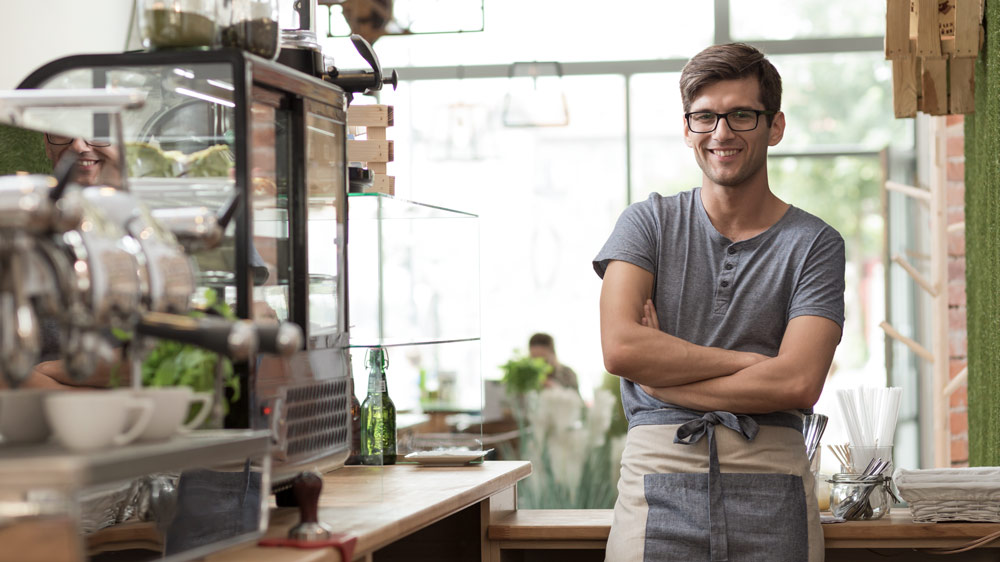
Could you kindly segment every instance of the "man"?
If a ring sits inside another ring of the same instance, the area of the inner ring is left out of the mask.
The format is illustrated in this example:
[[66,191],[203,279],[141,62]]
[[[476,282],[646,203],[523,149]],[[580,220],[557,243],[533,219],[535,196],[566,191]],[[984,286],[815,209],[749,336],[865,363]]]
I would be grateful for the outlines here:
[[766,169],[767,149],[782,140],[786,117],[780,112],[781,77],[762,53],[744,44],[713,45],[692,58],[681,73],[684,137],[704,175],[701,187],[666,198],[654,193],[648,200],[628,207],[593,264],[603,281],[600,303],[602,344],[606,369],[621,378],[621,390],[629,426],[607,559],[614,562],[647,560],[815,562],[823,559],[823,542],[814,490],[801,434],[801,417],[818,399],[843,327],[844,244],[840,235],[821,220],[780,200],[770,190]]
[[529,340],[529,354],[531,358],[543,358],[553,369],[544,383],[546,387],[560,386],[579,391],[577,375],[571,368],[561,363],[558,358],[555,350],[553,337],[545,333],[535,333]]

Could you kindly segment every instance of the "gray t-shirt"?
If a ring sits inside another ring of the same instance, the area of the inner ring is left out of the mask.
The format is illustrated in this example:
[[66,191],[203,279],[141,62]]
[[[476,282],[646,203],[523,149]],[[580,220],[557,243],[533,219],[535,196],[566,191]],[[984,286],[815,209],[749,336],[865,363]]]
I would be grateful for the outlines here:
[[[734,243],[715,230],[702,204],[699,188],[666,197],[654,193],[645,201],[630,205],[621,215],[611,235],[592,264],[602,278],[610,260],[626,261],[654,274],[653,300],[662,331],[697,345],[776,356],[788,321],[800,315],[824,316],[843,326],[845,249],[843,239],[837,231],[818,218],[793,206],[770,229],[750,239]],[[664,403],[646,394],[635,383],[621,378],[622,401],[631,426],[645,422],[634,419],[637,414],[663,408]]]

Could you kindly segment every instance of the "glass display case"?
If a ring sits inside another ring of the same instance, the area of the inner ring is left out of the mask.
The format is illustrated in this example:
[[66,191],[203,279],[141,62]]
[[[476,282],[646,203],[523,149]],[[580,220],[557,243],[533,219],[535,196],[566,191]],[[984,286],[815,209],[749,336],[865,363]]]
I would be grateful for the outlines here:
[[481,461],[490,444],[483,445],[484,388],[481,370],[479,280],[479,223],[476,215],[374,193],[349,195],[350,227],[348,252],[350,289],[350,346],[358,400],[363,403],[371,393],[364,382],[371,371],[370,350],[381,348],[389,360],[385,369],[387,390],[397,412],[397,462],[456,464]]
[[225,422],[226,427],[270,430],[277,480],[296,474],[301,466],[328,468],[342,464],[350,446],[350,374],[347,347],[346,240],[347,230],[346,115],[347,95],[337,86],[236,49],[199,52],[181,51],[72,56],[49,63],[31,74],[19,87],[48,90],[125,88],[142,93],[144,103],[121,113],[121,128],[125,149],[120,161],[126,172],[127,187],[164,222],[181,209],[200,206],[232,218],[219,243],[209,246],[192,237],[184,246],[197,264],[196,281],[200,295],[215,293],[236,316],[263,324],[291,321],[303,329],[305,348],[287,357],[265,354],[278,345],[276,333],[261,336],[259,357],[236,367],[239,385]]

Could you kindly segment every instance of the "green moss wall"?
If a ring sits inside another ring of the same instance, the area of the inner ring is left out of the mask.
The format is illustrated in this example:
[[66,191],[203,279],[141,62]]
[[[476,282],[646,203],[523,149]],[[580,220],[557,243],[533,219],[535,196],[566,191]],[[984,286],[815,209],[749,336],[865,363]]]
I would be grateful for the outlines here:
[[975,81],[976,112],[965,119],[965,194],[968,358],[968,402],[970,466],[1000,466],[1000,0],[987,0],[985,6],[986,41],[977,63]]
[[18,171],[26,171],[34,173],[51,173],[53,167],[44,152],[42,134],[22,129],[0,125],[0,175],[8,175]]

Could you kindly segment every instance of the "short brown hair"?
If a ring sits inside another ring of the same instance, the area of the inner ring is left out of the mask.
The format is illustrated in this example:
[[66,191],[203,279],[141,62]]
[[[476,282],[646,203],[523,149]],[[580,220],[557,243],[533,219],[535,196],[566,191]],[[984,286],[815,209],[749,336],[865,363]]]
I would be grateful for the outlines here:
[[529,347],[539,346],[546,347],[554,351],[554,340],[552,336],[546,333],[536,333],[529,338]]
[[[680,80],[680,88],[684,113],[689,112],[693,101],[703,88],[724,80],[736,80],[752,76],[757,78],[760,86],[760,99],[766,111],[780,111],[782,90],[781,77],[775,68],[761,51],[749,45],[741,43],[730,43],[708,47],[693,57],[682,70]],[[768,117],[769,126],[774,115]]]

